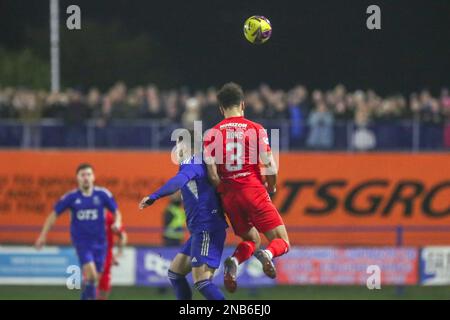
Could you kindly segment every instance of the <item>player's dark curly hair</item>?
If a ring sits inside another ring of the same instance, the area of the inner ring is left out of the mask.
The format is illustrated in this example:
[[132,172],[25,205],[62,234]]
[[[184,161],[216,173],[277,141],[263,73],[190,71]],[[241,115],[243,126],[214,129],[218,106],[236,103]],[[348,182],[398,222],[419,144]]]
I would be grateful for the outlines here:
[[226,109],[230,108],[231,107],[239,105],[243,100],[244,98],[244,94],[241,86],[233,82],[229,82],[229,83],[224,84],[217,94],[217,98],[220,106]]
[[90,168],[91,169],[93,170],[93,166],[91,164],[87,163],[82,163],[80,164],[79,164],[76,170],[76,174],[80,173],[79,172],[79,171]]

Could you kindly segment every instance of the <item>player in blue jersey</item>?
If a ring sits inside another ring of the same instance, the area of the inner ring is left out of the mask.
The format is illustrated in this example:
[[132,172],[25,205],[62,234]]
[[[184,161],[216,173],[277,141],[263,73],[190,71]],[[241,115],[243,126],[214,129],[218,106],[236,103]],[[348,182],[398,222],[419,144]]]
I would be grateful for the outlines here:
[[208,300],[224,300],[224,295],[212,281],[215,270],[219,267],[225,241],[227,224],[217,195],[213,186],[209,184],[206,166],[202,161],[202,154],[197,152],[193,154],[195,142],[194,134],[186,130],[177,141],[175,150],[180,164],[178,173],[159,189],[150,195],[143,198],[139,205],[140,209],[146,208],[160,198],[181,190],[186,214],[187,227],[191,235],[172,262],[168,272],[169,279],[174,289],[177,299],[182,300],[192,300],[192,294],[191,289],[185,277],[191,270],[195,288]]
[[46,241],[47,235],[57,218],[69,208],[71,212],[71,220],[70,231],[72,243],[76,250],[83,273],[83,287],[81,297],[82,300],[92,299],[96,299],[96,287],[102,271],[106,254],[107,244],[106,240],[105,219],[105,208],[113,213],[115,217],[113,228],[115,230],[119,230],[121,225],[121,214],[111,193],[106,189],[94,185],[95,178],[93,168],[90,164],[80,164],[76,171],[76,175],[78,183],[78,188],[67,193],[56,203],[52,212],[47,218],[35,245],[38,250],[43,247]]

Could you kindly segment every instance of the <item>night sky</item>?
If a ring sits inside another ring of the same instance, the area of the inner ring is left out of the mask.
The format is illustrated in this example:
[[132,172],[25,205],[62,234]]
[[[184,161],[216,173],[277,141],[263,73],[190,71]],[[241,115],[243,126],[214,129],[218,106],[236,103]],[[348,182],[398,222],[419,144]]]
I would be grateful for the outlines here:
[[[126,63],[110,63],[96,69],[84,65],[83,51],[79,51],[70,38],[73,34],[64,32],[60,43],[70,49],[72,56],[64,54],[62,71],[65,83],[73,85],[81,81],[73,71],[66,73],[64,63],[70,63],[73,67],[66,70],[80,70],[85,79],[95,79],[95,74],[104,73],[106,79],[99,79],[106,85],[120,78],[132,83],[146,81],[145,70],[155,62],[167,77],[164,83],[169,86],[172,78],[174,87],[184,84],[194,88],[204,88],[231,80],[238,82],[247,87],[254,87],[264,81],[277,88],[288,88],[298,82],[312,88],[328,89],[338,83],[343,83],[351,89],[362,88],[372,88],[381,93],[408,92],[426,87],[437,92],[442,86],[450,86],[450,0],[418,1],[358,1],[196,1],[112,1],[62,1],[61,2],[61,26],[65,25],[65,8],[71,4],[78,4],[82,11],[82,29],[76,36],[85,36],[89,31],[88,22],[104,25],[115,25],[124,37],[142,36],[141,41],[151,41],[157,48],[151,60],[141,57],[138,50],[132,51],[126,59],[130,61],[143,61],[140,69],[130,65],[128,72]],[[48,60],[48,0],[0,0],[0,46],[13,50],[31,46]],[[248,43],[243,37],[242,26],[246,18],[255,14],[267,16],[273,25],[273,34],[268,43],[259,46]],[[371,4],[380,5],[382,13],[382,30],[371,31],[366,28],[366,7]],[[88,55],[113,56],[118,52],[93,51]],[[113,37],[103,41],[116,41]]]

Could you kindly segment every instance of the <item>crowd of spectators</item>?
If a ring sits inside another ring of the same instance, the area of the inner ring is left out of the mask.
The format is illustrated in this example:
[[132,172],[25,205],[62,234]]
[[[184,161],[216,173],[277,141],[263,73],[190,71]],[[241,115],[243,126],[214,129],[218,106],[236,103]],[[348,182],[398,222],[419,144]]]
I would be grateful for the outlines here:
[[[354,136],[354,143],[362,149],[370,149],[374,142],[369,127],[371,123],[378,122],[387,123],[398,120],[414,120],[441,128],[445,146],[450,147],[450,96],[448,88],[442,89],[439,95],[432,95],[428,90],[412,93],[408,96],[398,94],[382,97],[373,90],[348,91],[345,86],[340,84],[329,90],[315,90],[309,91],[303,86],[299,85],[286,91],[272,88],[264,83],[256,89],[245,91],[246,106],[245,113],[247,118],[257,121],[262,119],[279,120],[290,124],[290,139],[303,139],[308,147],[320,149],[332,147],[333,141],[333,126],[337,123],[351,120],[359,131]],[[161,90],[154,85],[129,88],[122,82],[118,82],[105,92],[93,88],[85,92],[69,88],[59,94],[20,88],[0,88],[0,119],[15,119],[26,124],[33,124],[44,118],[64,120],[64,125],[70,127],[82,126],[87,120],[92,120],[98,128],[106,127],[114,120],[150,119],[165,122],[179,123],[185,127],[191,127],[194,120],[203,120],[204,126],[210,127],[221,119],[217,106],[215,87],[203,91],[190,91],[185,88],[174,90]]]

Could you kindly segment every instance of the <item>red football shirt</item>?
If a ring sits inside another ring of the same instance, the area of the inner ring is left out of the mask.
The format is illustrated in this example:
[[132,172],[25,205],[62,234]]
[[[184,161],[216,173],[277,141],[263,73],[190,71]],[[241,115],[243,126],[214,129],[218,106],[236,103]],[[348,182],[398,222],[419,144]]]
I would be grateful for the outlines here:
[[226,118],[213,127],[207,134],[204,139],[205,157],[215,157],[218,173],[223,183],[231,183],[237,186],[261,186],[262,182],[260,166],[260,151],[270,152],[270,148],[267,134],[263,127],[259,124],[251,121],[241,116]]

